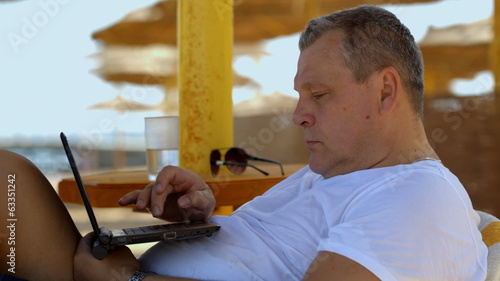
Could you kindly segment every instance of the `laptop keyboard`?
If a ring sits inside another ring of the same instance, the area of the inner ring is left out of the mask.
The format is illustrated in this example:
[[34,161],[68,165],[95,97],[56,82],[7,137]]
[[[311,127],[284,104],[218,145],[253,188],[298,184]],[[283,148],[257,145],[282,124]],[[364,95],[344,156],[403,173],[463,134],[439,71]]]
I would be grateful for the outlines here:
[[123,229],[124,232],[129,235],[134,234],[144,234],[156,232],[161,231],[175,230],[176,228],[175,226],[167,224],[163,225],[156,225],[133,228],[131,228]]

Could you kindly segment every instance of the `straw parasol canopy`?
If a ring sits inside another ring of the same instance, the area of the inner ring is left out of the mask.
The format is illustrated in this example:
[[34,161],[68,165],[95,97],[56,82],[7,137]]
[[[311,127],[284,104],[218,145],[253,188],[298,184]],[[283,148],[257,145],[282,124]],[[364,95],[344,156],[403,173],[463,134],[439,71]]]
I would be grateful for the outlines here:
[[[254,42],[300,32],[312,17],[363,4],[402,4],[432,2],[436,0],[271,0],[253,0],[249,1],[241,0],[234,0],[234,7],[229,7],[214,5],[216,12],[223,13],[225,9],[234,8],[234,37],[235,43]],[[138,45],[159,44],[176,45],[176,37],[177,1],[166,0],[149,7],[134,11],[126,16],[119,22],[96,32],[91,36],[96,40],[100,41],[107,45],[115,44],[124,45]]]
[[[110,45],[98,52],[91,55],[90,57],[99,60],[101,64],[98,68],[92,71],[105,79],[105,80],[116,83],[121,83],[125,82],[144,85],[154,85],[159,84],[171,89],[177,87],[177,77],[178,63],[177,50],[175,46],[163,44],[153,44],[142,46]],[[234,50],[234,56],[245,55],[249,55],[257,59],[261,57],[269,54],[264,52],[260,43],[253,44],[235,45]],[[258,83],[249,77],[242,76],[235,72],[233,74],[233,84],[236,86],[258,86]]]
[[268,114],[274,114],[291,115],[297,105],[298,99],[278,92],[274,92],[274,93],[266,95],[262,94],[257,94],[256,97],[250,100],[247,100],[234,104],[234,108],[233,113],[235,117],[243,117],[256,116]]
[[426,94],[429,96],[445,94],[449,93],[449,84],[452,79],[457,78],[472,78],[478,72],[490,69],[489,46],[493,39],[492,18],[488,18],[483,20],[467,24],[456,25],[444,28],[430,28],[425,36],[419,43],[424,58]]
[[[102,61],[102,66],[94,71],[105,80],[116,83],[126,82],[137,84],[160,84],[170,88],[175,87],[177,82],[175,57],[177,10],[177,0],[163,0],[154,5],[131,12],[118,22],[94,33],[92,37],[106,47],[94,56]],[[235,57],[242,54],[253,56],[257,61],[259,56],[265,55],[260,45],[263,40],[300,32],[310,18],[361,4],[405,4],[417,2],[430,2],[435,0],[287,0],[254,0],[250,1],[234,0],[234,6],[221,6],[214,2],[214,10],[222,15],[226,9],[234,9],[234,38],[235,42],[234,53]],[[234,86],[258,86],[257,82],[234,73]]]
[[125,98],[118,94],[116,97],[109,101],[99,103],[89,106],[88,109],[98,110],[103,109],[107,109],[116,111],[120,113],[124,113],[132,111],[148,111],[161,110],[160,105],[149,105],[129,100]]

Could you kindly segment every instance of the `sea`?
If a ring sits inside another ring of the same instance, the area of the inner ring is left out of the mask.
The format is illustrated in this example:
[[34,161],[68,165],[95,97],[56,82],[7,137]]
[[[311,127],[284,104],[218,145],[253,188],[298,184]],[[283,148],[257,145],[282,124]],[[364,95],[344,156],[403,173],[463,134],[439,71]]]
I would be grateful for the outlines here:
[[[81,173],[91,172],[136,166],[146,166],[146,153],[143,134],[121,136],[111,135],[90,135],[73,134],[67,136],[78,167]],[[15,135],[9,138],[0,138],[0,149],[6,149],[22,155],[30,160],[47,176],[71,173],[70,167],[63,148],[60,141],[59,136],[45,136]]]
[[[90,172],[97,172],[101,170],[109,170],[115,168],[142,166],[146,165],[146,151],[127,151],[105,150],[82,151],[74,150],[73,153],[76,159],[78,167],[81,173]],[[67,174],[72,173],[64,151],[62,147],[9,147],[4,149],[20,154],[32,161],[42,172],[45,176],[52,176],[62,174]]]

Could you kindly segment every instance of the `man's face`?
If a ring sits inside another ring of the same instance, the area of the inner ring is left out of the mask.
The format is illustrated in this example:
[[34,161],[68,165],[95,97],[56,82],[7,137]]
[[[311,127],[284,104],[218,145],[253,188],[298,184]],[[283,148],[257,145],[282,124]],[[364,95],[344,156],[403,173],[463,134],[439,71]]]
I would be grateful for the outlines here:
[[304,128],[304,137],[307,147],[311,153],[309,161],[311,169],[327,178],[336,175],[349,173],[358,170],[366,169],[376,164],[371,160],[376,153],[373,143],[380,139],[380,134],[377,93],[381,91],[377,75],[373,74],[366,83],[358,84],[350,70],[344,65],[340,49],[341,33],[336,30],[325,34],[309,47],[302,51],[298,63],[298,68],[294,83],[295,88],[299,94],[299,100],[293,117],[294,123]]

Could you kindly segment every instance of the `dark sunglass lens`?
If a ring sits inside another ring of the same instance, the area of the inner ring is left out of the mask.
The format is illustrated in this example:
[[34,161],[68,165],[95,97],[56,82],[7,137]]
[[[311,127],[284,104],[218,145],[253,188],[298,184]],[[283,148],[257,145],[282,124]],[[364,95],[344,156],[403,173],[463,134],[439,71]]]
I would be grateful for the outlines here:
[[247,155],[245,151],[243,149],[234,147],[228,150],[225,155],[226,161],[232,161],[240,163],[247,163]]
[[243,164],[241,165],[232,165],[228,164],[228,169],[234,174],[238,175],[244,172],[246,168],[247,160],[247,156],[244,150],[239,148],[231,148],[226,152],[225,157],[225,161],[230,163],[234,163]]
[[221,160],[221,154],[219,150],[212,150],[210,157],[211,170],[212,174],[214,177],[218,174],[220,166],[219,165],[218,166],[216,162]]

